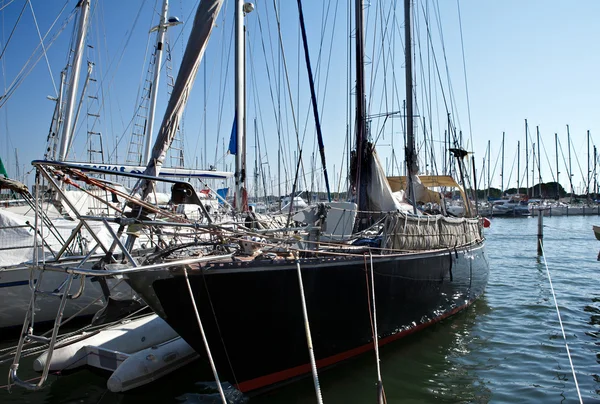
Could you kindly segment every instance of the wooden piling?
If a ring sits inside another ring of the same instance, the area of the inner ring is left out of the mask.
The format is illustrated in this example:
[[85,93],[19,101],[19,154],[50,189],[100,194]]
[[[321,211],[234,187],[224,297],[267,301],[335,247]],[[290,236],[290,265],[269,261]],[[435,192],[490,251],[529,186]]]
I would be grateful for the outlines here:
[[543,218],[544,210],[540,209],[538,209],[538,225],[537,246],[537,254],[539,255],[543,255],[542,243],[543,239]]

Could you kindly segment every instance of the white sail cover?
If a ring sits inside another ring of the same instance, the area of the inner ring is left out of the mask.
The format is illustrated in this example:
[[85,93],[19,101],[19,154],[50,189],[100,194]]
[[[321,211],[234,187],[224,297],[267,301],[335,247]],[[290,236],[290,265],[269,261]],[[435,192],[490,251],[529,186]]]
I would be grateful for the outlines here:
[[371,175],[367,187],[367,193],[369,201],[369,206],[372,211],[387,212],[396,211],[411,212],[414,207],[405,201],[403,192],[393,192],[386,177],[378,157],[377,152],[373,148],[371,163]]
[[[211,33],[223,2],[222,0],[202,0],[198,7],[183,58],[163,120],[152,151],[152,155],[144,174],[154,176],[158,175],[177,130],[186,104]],[[140,184],[143,199],[152,192],[152,181],[144,180]]]

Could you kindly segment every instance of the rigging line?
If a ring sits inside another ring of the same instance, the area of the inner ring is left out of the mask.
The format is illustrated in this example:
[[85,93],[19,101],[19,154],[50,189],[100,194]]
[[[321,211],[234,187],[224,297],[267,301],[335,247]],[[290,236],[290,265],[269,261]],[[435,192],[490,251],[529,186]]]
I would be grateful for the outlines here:
[[445,45],[442,23],[441,13],[439,7],[439,2],[435,2],[437,7],[434,10],[438,27],[440,37],[440,41],[442,45],[442,52],[444,59],[446,75],[448,87],[449,94],[451,103],[451,110],[453,114],[452,118],[457,120],[455,126],[460,128],[462,126],[460,122],[460,118],[458,112],[456,104],[457,104],[455,96],[449,71],[449,67]]
[[[0,55],[1,60],[3,56],[14,33],[23,14],[29,0],[27,0],[27,1],[23,6],[15,24],[12,29],[8,39]],[[4,9],[4,8],[5,7],[1,8]]]
[[446,92],[444,90],[444,86],[443,84],[439,66],[437,59],[437,55],[433,48],[433,40],[429,24],[429,19],[425,20],[425,24],[427,35],[429,46],[431,49],[431,53],[432,53],[435,70],[439,85],[442,94],[442,98],[446,113],[450,112],[448,100],[446,96]]
[[[34,22],[38,36],[40,40],[40,44],[42,48],[42,52],[46,61],[50,77],[55,91],[55,95],[58,96],[58,91],[52,72],[45,47],[42,39],[37,20],[32,4],[30,0],[26,0],[26,3],[29,4]],[[64,3],[63,10],[66,5],[68,3]],[[61,12],[62,14],[62,9]]]
[[[40,55],[35,59],[37,50],[39,49],[39,45],[38,45],[17,75],[4,94],[0,96],[0,108],[6,104],[9,99],[23,82],[25,78],[29,75],[42,56]],[[68,24],[75,14],[75,9],[67,18],[59,30],[51,39],[48,45],[47,49],[49,49]],[[48,35],[60,16],[59,14],[43,39]],[[34,58],[33,65],[29,66]]]
[[275,98],[273,92],[273,88],[271,75],[268,62],[264,39],[265,36],[263,32],[262,23],[260,16],[260,13],[258,13],[258,23],[260,34],[260,40],[264,58],[265,59],[265,63],[267,78],[269,85],[269,92],[273,109],[274,116],[277,127],[279,127],[279,116],[277,113]]
[[553,168],[546,150],[545,145],[542,138],[540,136],[540,142],[544,151],[545,156],[552,175],[553,182],[556,182],[556,178],[555,177]]
[[[300,44],[302,40],[301,31],[301,25],[298,28],[298,44],[297,65],[296,70],[297,76],[296,80],[297,88],[297,103],[298,113],[297,118],[298,122],[298,126],[300,126],[300,74],[301,52],[301,48]],[[302,135],[302,139],[301,144],[304,148],[307,133],[308,129],[308,117],[312,109],[312,104],[309,104],[307,110],[307,119],[305,122],[304,129]],[[304,187],[308,186],[307,185],[306,178],[306,172],[303,164],[302,166],[302,179],[304,182]]]
[[[225,65],[225,69],[221,71],[220,79],[222,92],[219,95],[219,103],[220,107],[217,122],[217,129],[216,138],[221,139],[221,132],[224,108],[223,108],[225,96],[225,92],[228,82],[227,78],[230,66],[230,60],[232,52],[234,32],[234,24],[231,24],[229,46],[225,55],[225,51],[221,53],[221,66]],[[217,163],[218,146],[215,151],[215,166]],[[225,27],[225,12],[222,13],[223,25]],[[222,31],[222,37],[225,38],[225,28]],[[228,150],[223,150],[223,155],[228,154]]]
[[[576,152],[572,153],[575,155],[576,162],[580,172],[582,179],[586,179],[586,176],[584,176],[578,156],[578,153]],[[572,137],[570,140],[571,145],[575,150],[575,146],[573,142]],[[584,181],[587,182],[587,181],[588,180]]]
[[[498,164],[498,163],[500,159],[501,151],[502,149],[500,148],[497,155],[496,156],[494,167],[490,176],[490,178],[494,178],[495,174]],[[491,184],[488,185],[491,187]]]
[[[394,9],[393,4],[390,4],[390,7],[387,12],[387,16],[385,18],[385,29],[381,28],[381,54],[383,61],[383,74],[384,78],[383,89],[383,95],[385,102],[385,110],[388,111],[393,110],[393,99],[392,84],[395,77],[393,73],[394,69],[393,58],[393,50],[392,46],[393,38],[393,28],[394,28],[392,16],[393,16],[392,10]],[[392,71],[392,83],[387,84],[388,78],[388,70]],[[383,8],[380,8],[381,20],[384,21]],[[390,26],[390,21],[392,18],[391,29]],[[387,52],[387,61],[386,58],[386,50]],[[385,46],[387,41],[387,47]],[[390,94],[387,94],[389,90]],[[393,135],[393,129],[392,131],[392,137]]]
[[574,379],[576,389],[580,403],[583,404],[583,402],[578,383],[577,378],[572,360],[563,325],[553,285],[547,262],[542,240],[539,240],[541,250],[551,290],[560,326],[568,357]]
[[[266,146],[268,144],[266,140],[265,134],[266,132],[264,124],[264,120],[263,116],[262,107],[259,101],[259,97],[260,93],[258,87],[256,77],[256,72],[254,68],[253,68],[255,64],[254,59],[254,55],[252,51],[252,46],[249,49],[249,54],[251,62],[252,72],[252,76],[254,94],[255,102],[255,113],[258,115],[262,131],[263,141]],[[265,192],[266,194],[266,181],[264,177],[264,170],[262,167],[262,160],[263,156],[261,155],[260,146],[260,142],[259,140],[258,145],[259,150],[257,151],[261,164],[261,170],[263,174],[262,180],[264,184]],[[265,153],[266,164],[268,168],[269,166],[268,153]]]
[[[321,30],[320,35],[319,50],[314,74],[313,75],[316,81],[316,89],[317,99],[320,92],[320,86],[321,82],[319,78],[321,74],[321,66],[323,46],[325,40],[326,28],[328,24],[331,6],[331,2],[327,2],[327,7],[325,11],[325,2],[323,5],[321,12],[322,17],[321,20]],[[331,52],[333,44],[333,35],[335,31],[335,25],[337,14],[337,7],[340,0],[336,0],[336,8],[334,12],[334,18],[332,30],[332,34],[330,43],[328,60],[325,75],[324,93],[321,99],[326,100],[327,86],[329,77],[331,56],[332,52]],[[307,131],[311,108],[310,103],[306,114],[304,127]],[[324,106],[326,105],[324,101],[319,108],[319,116],[323,117]],[[313,143],[313,154],[317,149],[317,143]]]
[[[108,133],[108,122],[110,119],[110,133],[115,133],[114,126],[114,120],[111,113],[107,113],[107,109],[106,105],[108,102],[108,111],[112,111],[111,104],[111,99],[110,92],[105,92],[105,88],[104,83],[101,79],[99,83],[101,91],[101,100],[102,100],[100,108],[103,114],[106,118],[104,122],[105,122],[105,128]],[[104,17],[104,1],[98,5],[102,8],[99,14],[100,23],[99,21],[98,26],[98,30],[102,28],[104,43],[105,59],[106,61],[110,60],[110,56],[108,52],[109,47],[108,46],[106,32],[106,25]],[[98,42],[100,42],[100,34],[98,34]],[[104,63],[100,64],[103,68]],[[110,156],[108,161],[110,163]],[[99,69],[102,71],[105,69]],[[100,52],[97,53],[100,55]],[[116,163],[116,157],[115,160]]]
[[[125,33],[128,36],[124,37],[124,43],[113,74],[107,86],[111,86],[114,79],[119,68],[125,52],[130,40],[140,18],[139,17],[144,6],[147,0],[143,0],[140,6],[134,19],[134,23],[132,27],[129,31]],[[111,61],[108,66],[107,70],[101,79],[103,83],[106,77],[110,71],[113,64],[115,62],[116,56]]]
[[[513,172],[515,165],[517,155],[515,152],[512,163],[511,168],[509,175],[508,180],[506,183],[507,189],[509,189],[510,180],[511,180]],[[519,173],[517,173],[517,178],[519,175]]]
[[572,178],[572,174],[569,170],[568,164],[567,164],[565,156],[563,151],[561,141],[560,143],[560,138],[558,138],[558,143],[560,147],[561,154],[563,159],[563,163],[565,167],[565,171],[566,171],[569,177],[569,184],[571,188],[571,197],[573,197],[574,188],[573,187]]
[[[285,137],[283,135],[283,128],[281,110],[281,52],[277,51],[277,63],[275,63],[275,53],[272,39],[272,35],[268,35],[269,41],[271,48],[271,55],[273,66],[273,71],[277,73],[276,81],[277,103],[276,113],[278,117],[276,121],[277,123],[277,133],[278,145],[277,149],[278,161],[277,167],[278,185],[278,196],[281,197],[281,169],[285,170],[285,175],[287,175],[287,163],[283,151],[285,141]],[[273,31],[272,30],[268,11],[266,15],[269,32]],[[277,18],[279,14],[275,6],[274,9],[274,13]],[[278,206],[281,208],[281,201]],[[287,194],[287,189],[285,191]]]
[[[372,72],[372,76],[370,92],[373,93],[375,86],[375,78],[379,69],[380,63],[383,67],[383,79],[381,95],[379,102],[379,109],[382,110],[389,111],[388,105],[387,82],[387,68],[388,62],[391,58],[386,59],[385,45],[388,31],[389,20],[391,13],[389,10],[385,19],[383,13],[383,8],[378,5],[376,10],[379,10],[379,16],[377,17],[381,19],[381,24],[375,24],[380,26],[381,30],[380,34],[381,38],[381,45],[376,61],[375,68]],[[385,122],[381,123],[378,121],[378,132],[383,133]],[[369,102],[369,111],[371,107],[374,101],[374,97],[371,95]]]
[[[372,50],[370,64],[371,68],[370,71],[368,96],[368,100],[365,113],[366,115],[365,119],[368,120],[368,113],[371,109],[373,101],[373,96],[375,84],[375,78],[377,70],[378,65],[376,65],[374,70],[373,66],[378,59],[375,54],[378,47],[375,46],[377,38],[377,30],[374,28],[373,33]],[[365,27],[365,32],[367,33],[365,36],[365,47],[367,43],[367,39],[366,37],[370,31],[368,29],[370,18],[371,12],[371,4],[367,4],[367,13]],[[376,27],[383,24],[378,24],[379,18],[379,13],[376,11],[380,9],[380,2],[377,2],[376,8],[374,12],[375,16],[374,26]],[[370,132],[368,123],[367,125],[368,131]],[[366,51],[365,54],[366,57]]]
[[468,119],[470,139],[471,143],[474,148],[472,129],[471,115],[469,95],[467,76],[464,46],[463,34],[461,12],[460,7],[459,0],[456,0],[458,12],[459,26],[461,42],[461,49],[462,53],[463,67],[465,86]]
[[[275,0],[273,0],[273,4],[276,12],[277,28],[279,41],[279,45],[281,49],[282,58],[285,76],[288,91],[288,95],[290,104],[290,112],[292,115],[292,120],[294,124],[294,128],[296,136],[298,150],[300,154],[302,149],[302,144],[300,143],[298,127],[297,126],[295,110],[293,104],[293,100],[292,96],[286,59],[284,50],[283,46],[283,42],[281,32],[281,27],[280,20]],[[302,170],[304,173],[304,165],[301,159],[300,163],[302,166]]]
[[[424,83],[421,87],[421,89],[424,107],[423,114],[427,113],[431,121],[431,116],[432,112],[431,107],[431,83],[426,84],[425,72],[423,58],[423,47],[419,36],[417,36],[417,43],[419,51],[419,68],[421,75],[421,79]],[[423,154],[425,157],[424,173],[427,171],[428,166],[431,166],[431,171],[433,172],[434,163],[435,159],[432,146],[434,142],[433,133],[429,131],[424,115],[421,120],[418,120],[418,125],[422,128],[423,134],[423,147],[425,151]],[[420,106],[416,101],[415,104],[416,116],[421,115]],[[420,31],[419,19],[415,17],[415,30]],[[428,148],[431,152],[430,160],[427,162]],[[427,147],[427,142],[429,140],[430,147]],[[418,9],[415,7],[415,13],[418,13]],[[416,99],[416,88],[415,90],[415,101]],[[423,16],[424,20],[427,16]],[[429,95],[425,94],[429,91]],[[426,48],[429,52],[429,47]]]
[[[220,66],[226,65],[224,69],[219,69],[220,74],[218,79],[219,81],[219,89],[223,89],[218,94],[218,105],[220,106],[217,117],[217,132],[215,137],[217,141],[214,157],[214,164],[216,168],[220,162],[224,162],[225,156],[229,153],[225,148],[225,141],[223,141],[223,148],[220,160],[218,157],[219,144],[221,139],[221,131],[224,100],[227,83],[226,79],[228,75],[230,65],[229,61],[231,56],[233,39],[233,32],[234,28],[232,24],[229,33],[229,46],[226,52],[220,52]],[[221,31],[219,48],[223,49],[225,47],[226,29],[225,31],[226,22],[225,18],[228,2],[221,14],[221,19],[223,28]],[[215,60],[213,69],[216,69],[218,62]]]
[[[4,119],[6,138],[6,157],[10,156],[9,147],[14,148],[10,134],[9,129],[8,116],[9,116],[8,112],[8,108],[4,108],[5,119]],[[6,92],[6,72],[5,61],[2,59],[0,59],[2,66],[3,87],[3,91]],[[4,27],[4,20],[5,14],[6,13],[2,12],[2,27]],[[2,30],[2,42],[4,42],[4,30]],[[2,10],[5,8],[3,6]],[[6,162],[9,163],[9,161]]]
[[0,11],[4,10],[7,7],[15,1],[16,0],[11,0],[6,4],[5,4],[0,7]]
[[[436,2],[437,8],[434,8],[434,13],[436,20],[440,37],[440,41],[442,45],[442,53],[445,65],[446,77],[448,88],[448,97],[449,105],[446,103],[446,112],[450,113],[449,121],[453,124],[449,131],[449,134],[452,138],[456,146],[458,146],[458,140],[456,136],[456,127],[461,127],[460,122],[456,108],[456,102],[450,78],[446,51],[439,8],[439,3]],[[443,88],[442,79],[437,62],[437,58],[435,58],[436,64],[436,69],[438,69],[438,74],[441,88]],[[456,123],[453,121],[456,120]]]

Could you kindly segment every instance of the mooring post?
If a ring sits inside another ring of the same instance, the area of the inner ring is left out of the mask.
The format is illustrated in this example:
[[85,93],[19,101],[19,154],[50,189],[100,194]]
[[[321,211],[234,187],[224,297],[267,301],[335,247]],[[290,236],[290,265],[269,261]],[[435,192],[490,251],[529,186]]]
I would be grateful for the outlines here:
[[542,243],[543,239],[543,216],[544,210],[540,209],[538,209],[538,224],[537,247],[537,251],[538,255],[543,255]]

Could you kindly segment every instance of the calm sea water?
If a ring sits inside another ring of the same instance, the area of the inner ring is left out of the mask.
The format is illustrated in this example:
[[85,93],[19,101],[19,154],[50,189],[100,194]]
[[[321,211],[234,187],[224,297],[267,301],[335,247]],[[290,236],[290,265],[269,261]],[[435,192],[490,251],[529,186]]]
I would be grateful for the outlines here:
[[[537,218],[493,219],[491,228],[487,230],[487,253],[492,270],[486,294],[466,311],[405,339],[381,348],[381,368],[387,403],[569,403],[579,401],[556,313],[544,262],[536,253]],[[581,392],[585,403],[600,403],[600,264],[597,260],[600,243],[594,237],[591,224],[600,224],[600,217],[545,217],[544,237],[545,251]],[[106,374],[85,369],[63,376],[51,376],[49,386],[38,392],[27,392],[17,389],[9,396],[4,386],[0,391],[0,403],[136,403],[140,402],[189,403],[213,402],[200,394],[203,390],[196,382],[210,379],[210,372],[204,364],[195,363],[151,385],[125,394],[109,393],[106,388]],[[366,354],[358,358],[321,373],[320,379],[324,403],[376,403],[376,371],[374,354]],[[312,380],[308,378],[288,385],[270,393],[250,399],[250,403],[316,403]],[[20,371],[21,377],[36,377],[35,373],[29,370],[30,362],[25,361]],[[0,364],[0,376],[7,374],[8,367]]]

